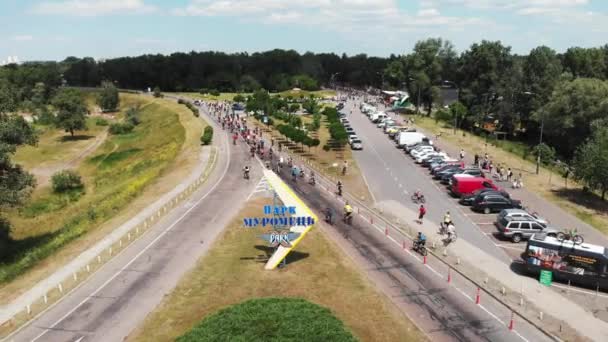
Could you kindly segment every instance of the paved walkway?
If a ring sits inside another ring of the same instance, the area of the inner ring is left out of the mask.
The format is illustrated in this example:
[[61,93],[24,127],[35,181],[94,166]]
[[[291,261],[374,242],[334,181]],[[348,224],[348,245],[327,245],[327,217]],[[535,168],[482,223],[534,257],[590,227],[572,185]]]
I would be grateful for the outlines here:
[[56,288],[58,284],[68,278],[91,262],[101,253],[115,243],[147,218],[160,209],[173,198],[188,187],[200,176],[208,162],[211,154],[211,148],[205,148],[201,150],[198,163],[190,175],[171,191],[167,193],[126,222],[118,227],[103,239],[93,246],[79,255],[73,260],[59,269],[47,278],[39,282],[33,287],[8,304],[0,307],[0,325],[7,321],[30,305],[39,300],[52,289]]

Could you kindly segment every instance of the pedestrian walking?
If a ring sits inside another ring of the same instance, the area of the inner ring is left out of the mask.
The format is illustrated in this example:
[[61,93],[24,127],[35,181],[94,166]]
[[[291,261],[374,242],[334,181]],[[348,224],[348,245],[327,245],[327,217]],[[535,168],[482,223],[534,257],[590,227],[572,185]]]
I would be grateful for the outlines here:
[[511,169],[512,168],[508,168],[507,173],[507,181],[510,182],[512,181],[513,173]]
[[423,222],[423,217],[424,217],[426,213],[426,209],[422,203],[419,208],[419,214],[417,222],[420,224],[424,223]]
[[465,156],[465,151],[462,149],[461,149],[459,154],[460,158],[460,160],[464,160]]
[[346,160],[343,162],[342,171],[342,175],[345,175],[347,170],[348,164]]
[[479,159],[480,159],[478,154],[476,153],[474,156],[474,165],[478,166],[479,168]]

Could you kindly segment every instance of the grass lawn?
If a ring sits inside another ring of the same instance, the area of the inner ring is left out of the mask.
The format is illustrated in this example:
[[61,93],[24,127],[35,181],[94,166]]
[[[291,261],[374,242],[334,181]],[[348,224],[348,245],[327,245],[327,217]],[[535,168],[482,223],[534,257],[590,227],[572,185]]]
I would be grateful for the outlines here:
[[[597,196],[583,193],[581,185],[569,180],[567,190],[563,177],[556,172],[545,167],[541,167],[539,175],[535,175],[536,161],[523,159],[524,152],[526,148],[525,144],[506,141],[490,141],[487,145],[487,152],[496,164],[503,163],[514,169],[515,174],[521,170],[524,178],[525,187],[562,208],[603,233],[608,235],[608,201],[603,201]],[[468,132],[464,132],[467,136],[463,137],[463,131],[457,129],[457,134],[453,135],[453,129],[445,127],[442,122],[436,123],[434,119],[419,116],[415,116],[415,124],[433,134],[442,132],[441,140],[452,143],[456,146],[464,148],[467,153],[484,155],[486,148],[484,139]],[[533,159],[534,155],[528,158]]]
[[[304,98],[308,98],[311,94],[317,97],[321,97],[323,98],[336,96],[336,92],[332,90],[306,91],[303,90],[299,91],[288,90],[283,92],[277,93],[273,93],[270,95],[279,95],[283,97],[291,96],[295,99],[300,97]],[[202,94],[195,92],[179,92],[177,93],[170,93],[180,96],[189,97],[195,99],[205,100],[210,101],[232,101],[234,97],[239,94],[239,93],[222,93],[218,96],[215,96],[207,94]],[[240,93],[241,95],[245,96],[251,95],[251,93]]]
[[13,225],[11,251],[4,255],[0,268],[0,304],[10,300],[102,238],[117,226],[128,219],[176,185],[191,172],[193,166],[197,164],[200,145],[199,139],[204,125],[186,107],[164,99],[155,99],[129,94],[121,94],[121,112],[138,101],[142,105],[140,115],[141,122],[132,133],[116,136],[110,135],[103,144],[76,168],[85,182],[85,192],[66,195],[54,195],[49,187],[38,189],[23,209],[8,211],[7,216]]
[[257,237],[261,231],[254,229],[243,229],[242,218],[258,215],[261,206],[272,203],[271,199],[259,198],[250,201],[230,225],[205,257],[200,260],[194,269],[181,279],[177,286],[129,337],[127,341],[172,341],[192,329],[200,320],[210,316],[220,310],[252,298],[281,297],[301,298],[329,309],[360,341],[417,341],[425,339],[423,334],[405,317],[357,271],[351,261],[337,251],[335,246],[317,229],[313,229],[288,257],[290,263],[286,269],[264,271],[263,266],[267,258],[265,242]]

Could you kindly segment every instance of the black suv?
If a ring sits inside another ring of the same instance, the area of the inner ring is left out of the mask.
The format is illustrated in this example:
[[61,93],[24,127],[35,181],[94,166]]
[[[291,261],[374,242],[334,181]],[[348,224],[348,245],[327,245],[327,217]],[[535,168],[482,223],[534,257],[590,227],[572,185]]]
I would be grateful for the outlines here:
[[471,208],[475,211],[480,212],[487,214],[494,212],[499,212],[504,209],[522,209],[521,201],[504,197],[505,196],[494,194],[489,194],[476,197]]
[[485,188],[474,191],[472,194],[464,195],[459,201],[460,204],[470,206],[472,205],[477,197],[481,197],[487,194],[488,196],[489,194],[496,195],[500,195],[508,199],[510,198],[510,197],[509,193],[503,190],[497,190],[489,188]]

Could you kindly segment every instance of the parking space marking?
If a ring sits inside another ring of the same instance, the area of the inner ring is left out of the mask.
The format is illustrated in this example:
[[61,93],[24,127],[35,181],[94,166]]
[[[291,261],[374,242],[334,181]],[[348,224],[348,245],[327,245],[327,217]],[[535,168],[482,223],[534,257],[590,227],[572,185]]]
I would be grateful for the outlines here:
[[521,251],[523,252],[526,249],[524,248],[518,248],[512,245],[502,244],[498,244],[494,243],[495,246],[502,248],[511,249]]
[[479,225],[493,225],[496,223],[492,222],[480,222],[475,224]]

